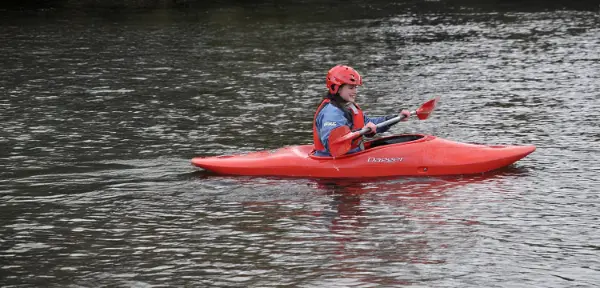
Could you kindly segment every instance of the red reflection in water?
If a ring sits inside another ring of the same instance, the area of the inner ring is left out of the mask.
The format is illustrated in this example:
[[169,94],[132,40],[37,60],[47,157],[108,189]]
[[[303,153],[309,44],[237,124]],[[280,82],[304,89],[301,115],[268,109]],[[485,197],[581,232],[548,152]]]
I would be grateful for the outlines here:
[[[352,180],[332,180],[314,179],[309,181],[309,187],[316,188],[316,193],[309,196],[312,204],[320,200],[329,199],[329,207],[307,205],[297,209],[281,208],[287,204],[297,204],[297,200],[273,199],[266,201],[243,201],[244,208],[270,216],[267,222],[248,231],[257,232],[278,229],[282,232],[281,241],[288,243],[305,243],[310,241],[327,243],[312,251],[321,255],[330,255],[334,265],[327,265],[322,272],[343,275],[359,275],[360,282],[375,283],[382,285],[406,285],[410,282],[397,276],[380,275],[382,271],[373,271],[372,267],[400,263],[410,264],[414,267],[421,265],[438,265],[447,263],[443,257],[454,243],[449,240],[435,238],[449,225],[469,227],[480,223],[475,219],[450,219],[441,206],[450,204],[449,195],[470,185],[486,182],[486,187],[506,174],[514,173],[514,169],[501,171],[475,176],[456,177],[380,179],[366,181]],[[310,238],[300,233],[287,233],[286,229],[274,228],[272,224],[282,219],[305,226],[312,221],[315,226],[326,225],[329,232],[315,237],[313,232]],[[263,179],[259,183],[271,187],[281,186],[282,180],[289,185],[289,179]],[[258,180],[253,178],[244,178],[239,180],[251,186],[256,184]],[[384,226],[393,218],[393,224],[402,223],[393,227]],[[375,266],[364,263],[365,259],[373,261]],[[331,240],[335,241],[338,245],[332,245]]]

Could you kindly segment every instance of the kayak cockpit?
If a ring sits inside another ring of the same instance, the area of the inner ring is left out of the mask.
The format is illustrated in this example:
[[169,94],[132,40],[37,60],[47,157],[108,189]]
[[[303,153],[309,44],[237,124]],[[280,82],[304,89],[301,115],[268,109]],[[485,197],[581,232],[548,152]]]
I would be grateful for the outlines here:
[[365,150],[381,146],[395,144],[410,142],[416,141],[425,137],[425,135],[413,134],[404,134],[402,135],[395,135],[387,137],[379,138],[374,140],[368,141],[365,144]]
[[[343,155],[335,158],[336,159],[353,157],[359,155],[375,150],[374,148],[378,148],[393,145],[413,143],[416,143],[429,140],[435,138],[435,136],[418,134],[402,134],[398,135],[395,135],[379,138],[372,140],[366,141],[364,144],[365,146],[365,150],[356,153]],[[313,148],[309,154],[310,158],[322,160],[333,159],[335,157],[327,156],[318,156],[314,155],[315,151]]]

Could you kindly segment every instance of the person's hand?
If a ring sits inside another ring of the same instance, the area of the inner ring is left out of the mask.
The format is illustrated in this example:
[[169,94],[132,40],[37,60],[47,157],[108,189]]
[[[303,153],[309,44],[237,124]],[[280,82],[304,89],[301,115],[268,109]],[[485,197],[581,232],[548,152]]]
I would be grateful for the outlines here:
[[408,120],[410,116],[410,111],[408,110],[403,110],[399,113],[399,117],[400,116],[404,115],[405,117],[400,121],[408,121]]
[[366,134],[374,134],[372,135],[376,134],[376,130],[377,128],[375,124],[371,122],[367,123],[364,127],[366,127],[370,128],[371,131]]

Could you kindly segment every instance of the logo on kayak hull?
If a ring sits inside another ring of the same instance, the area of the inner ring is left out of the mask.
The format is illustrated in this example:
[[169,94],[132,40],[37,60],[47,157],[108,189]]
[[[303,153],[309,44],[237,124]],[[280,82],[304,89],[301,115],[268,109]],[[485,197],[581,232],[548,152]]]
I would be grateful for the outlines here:
[[381,158],[377,157],[369,157],[367,161],[367,162],[372,163],[392,163],[399,162],[403,161],[403,157],[385,157]]

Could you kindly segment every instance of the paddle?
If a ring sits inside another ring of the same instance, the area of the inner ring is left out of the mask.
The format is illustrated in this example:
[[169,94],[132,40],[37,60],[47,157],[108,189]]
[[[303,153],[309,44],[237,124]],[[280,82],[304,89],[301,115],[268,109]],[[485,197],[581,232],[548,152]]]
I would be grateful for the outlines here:
[[[336,139],[329,143],[330,152],[333,157],[337,157],[345,154],[351,149],[352,140],[371,132],[371,131],[367,126],[358,131],[351,132],[349,126],[343,126],[333,130],[328,139]],[[427,119],[436,106],[436,102],[439,100],[439,96],[428,101],[415,111],[410,112],[411,116],[416,114],[419,120],[423,120]],[[375,126],[378,128],[395,124],[407,117],[403,114],[380,123]]]

